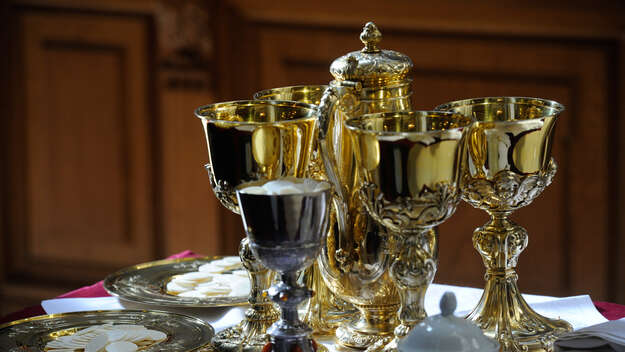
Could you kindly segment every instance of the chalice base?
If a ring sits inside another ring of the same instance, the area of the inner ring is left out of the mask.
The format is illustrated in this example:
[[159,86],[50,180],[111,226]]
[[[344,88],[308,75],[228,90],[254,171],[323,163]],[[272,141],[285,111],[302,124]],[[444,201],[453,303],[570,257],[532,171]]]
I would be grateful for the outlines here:
[[487,280],[484,292],[478,305],[466,318],[476,323],[484,332],[486,336],[496,339],[501,343],[501,351],[552,351],[554,342],[558,336],[572,330],[571,324],[563,320],[551,319],[540,315],[533,310],[522,297],[517,286],[517,276],[513,270],[503,274],[487,274]]
[[245,352],[262,352],[263,348],[269,341],[269,336],[266,332],[269,327],[278,319],[279,313],[275,310],[271,304],[259,306],[255,309],[251,308],[246,311],[246,318],[237,325],[217,333],[212,340],[212,344],[215,351],[226,352],[234,352],[238,351]]
[[374,346],[384,346],[394,338],[394,330],[397,325],[397,312],[400,306],[395,304],[386,306],[374,306],[376,307],[364,306],[358,307],[360,319],[344,323],[340,325],[335,334],[337,342],[340,346],[364,350]]
[[491,212],[491,219],[483,226],[474,231],[473,242],[475,247],[482,257],[487,268],[485,277],[486,283],[483,294],[477,306],[466,318],[474,322],[483,330],[486,335],[499,341],[502,351],[552,351],[554,342],[558,336],[572,330],[571,325],[565,321],[547,318],[540,315],[533,310],[522,297],[517,285],[518,276],[515,270],[519,254],[526,248],[528,241],[527,231],[507,218],[510,212]]

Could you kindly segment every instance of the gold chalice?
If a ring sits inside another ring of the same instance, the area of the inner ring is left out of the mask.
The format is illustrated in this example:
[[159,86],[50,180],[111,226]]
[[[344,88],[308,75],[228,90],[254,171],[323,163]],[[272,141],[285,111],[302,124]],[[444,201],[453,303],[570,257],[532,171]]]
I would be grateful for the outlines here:
[[492,217],[485,225],[475,229],[472,243],[483,259],[486,269],[484,292],[478,305],[467,317],[479,325],[489,337],[496,338],[504,351],[534,351],[551,350],[557,335],[572,330],[568,322],[543,317],[530,308],[519,292],[515,269],[518,257],[528,244],[527,230],[507,218],[513,211],[529,204],[550,184],[556,171],[556,164],[551,155],[553,137],[558,116],[564,109],[562,105],[553,101],[534,98],[512,97],[490,97],[457,101],[438,106],[436,110],[451,111],[472,117],[475,121],[467,135],[466,165],[462,178],[462,198],[473,206],[484,210]]
[[[340,323],[352,318],[355,312],[353,306],[337,296],[328,288],[323,279],[319,268],[322,264],[318,258],[314,264],[308,268],[305,274],[306,285],[316,293],[308,301],[308,306],[303,320],[312,328],[316,334],[333,334]],[[284,100],[300,102],[310,104],[319,105],[328,85],[298,85],[268,89],[254,93],[253,98],[259,100]],[[311,157],[311,161],[308,170],[308,177],[318,180],[327,180],[323,163],[319,150],[315,144]]]
[[371,114],[348,120],[345,124],[352,134],[352,139],[359,169],[360,197],[368,212],[378,222],[387,228],[391,237],[390,246],[395,256],[390,272],[400,296],[401,306],[398,316],[401,324],[394,329],[395,338],[385,346],[372,346],[372,350],[396,350],[398,340],[406,335],[413,326],[425,318],[424,297],[437,269],[437,233],[434,228],[448,219],[454,212],[460,198],[459,179],[461,172],[461,159],[464,142],[463,135],[471,120],[463,115],[447,112],[419,111],[405,111]]
[[[273,179],[286,176],[305,177],[317,131],[318,109],[313,105],[287,101],[259,101],[250,100],[219,103],[200,107],[194,112],[203,122],[208,148],[209,162],[206,166],[213,191],[222,204],[235,213],[240,213],[235,190],[238,185],[251,181]],[[251,280],[251,291],[249,301],[251,308],[246,311],[246,318],[236,326],[216,334],[212,343],[218,351],[247,351],[260,352],[268,341],[266,331],[278,318],[279,314],[270,301],[261,294],[271,285],[273,273],[264,267],[251,251],[248,240],[244,238],[241,242],[239,254]]]

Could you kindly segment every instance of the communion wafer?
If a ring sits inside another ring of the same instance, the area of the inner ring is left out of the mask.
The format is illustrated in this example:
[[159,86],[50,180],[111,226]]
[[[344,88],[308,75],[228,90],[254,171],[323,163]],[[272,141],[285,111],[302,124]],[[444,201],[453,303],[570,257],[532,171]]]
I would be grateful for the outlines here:
[[207,263],[200,266],[198,269],[200,272],[215,273],[219,273],[225,270],[224,269],[222,266],[215,265],[211,262],[212,263]]
[[196,272],[191,272],[178,276],[177,279],[182,280],[187,280],[191,281],[200,282],[208,281],[212,280],[212,276],[210,273],[198,271]]
[[137,351],[138,347],[137,345],[131,342],[125,341],[118,341],[110,344],[106,346],[106,352],[132,352]]
[[168,336],[161,331],[148,329],[143,325],[125,324],[116,325],[108,324],[96,326],[92,326],[78,331],[71,335],[62,336],[47,343],[45,347],[47,351],[57,352],[72,351],[96,352],[115,351],[133,351],[137,350],[137,345],[146,346],[165,340]]
[[188,289],[188,287],[184,287],[180,285],[173,281],[172,281],[167,284],[166,288],[168,292],[176,294],[187,291]]
[[85,352],[98,352],[108,344],[108,338],[106,334],[99,334],[92,339],[86,344],[85,348]]
[[[194,290],[190,291],[186,291],[178,294],[179,297],[198,298],[203,298],[209,296],[209,294],[202,292],[198,290]],[[216,295],[224,293],[222,292],[218,292],[213,295]]]
[[247,271],[243,270],[236,270],[232,272],[232,275],[239,276],[239,277],[248,278],[248,274]]

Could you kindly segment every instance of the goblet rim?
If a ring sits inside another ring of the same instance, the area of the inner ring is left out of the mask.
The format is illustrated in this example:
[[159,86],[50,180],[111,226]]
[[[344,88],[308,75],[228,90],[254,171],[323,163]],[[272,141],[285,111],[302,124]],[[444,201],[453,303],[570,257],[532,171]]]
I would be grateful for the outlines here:
[[[270,95],[274,92],[280,90],[293,90],[307,88],[321,89],[325,90],[330,85],[326,84],[304,84],[300,85],[296,85],[277,87],[265,89],[258,91],[253,94],[253,100],[275,100],[271,99],[264,98],[262,97]],[[296,101],[294,100],[287,100],[285,101]]]
[[234,187],[236,193],[242,193],[248,196],[278,196],[282,197],[295,196],[314,196],[326,192],[332,192],[333,186],[330,182],[323,180],[314,180],[314,181],[323,185],[323,189],[315,191],[305,192],[292,193],[288,194],[256,194],[244,192],[243,189],[252,186],[256,186],[264,184],[272,181],[281,180],[293,181],[294,180],[304,180],[307,178],[301,178],[286,176],[288,177],[282,177],[275,179],[268,179],[251,181],[242,183]]
[[[295,123],[304,120],[317,120],[319,111],[317,105],[293,101],[287,100],[265,100],[250,99],[246,100],[238,100],[214,103],[200,106],[194,112],[195,116],[209,123],[219,123],[219,124],[236,126],[253,125],[259,126],[264,125],[284,124]],[[234,121],[212,118],[209,116],[204,116],[205,112],[220,106],[240,106],[240,107],[257,105],[262,106],[278,106],[291,107],[303,109],[308,109],[311,111],[311,115],[289,119],[273,121]]]
[[[439,134],[442,132],[457,131],[461,131],[465,128],[469,127],[473,121],[467,116],[449,111],[423,110],[408,110],[404,111],[381,112],[364,114],[357,117],[351,118],[345,121],[344,124],[346,128],[353,132],[365,133],[378,136],[403,136],[407,137],[418,136],[424,136],[434,134]],[[406,131],[402,132],[390,131],[380,131],[364,129],[358,125],[365,120],[381,119],[397,116],[416,116],[419,115],[428,115],[432,114],[452,117],[457,116],[461,117],[462,125],[456,127],[444,129],[437,129],[425,131]]]
[[[470,98],[447,102],[439,105],[434,108],[434,111],[453,111],[454,108],[467,106],[480,105],[485,105],[488,103],[497,102],[517,104],[530,102],[533,101],[543,103],[540,105],[555,109],[554,114],[545,115],[533,118],[518,120],[496,121],[488,121],[490,122],[502,124],[511,123],[517,123],[523,121],[530,121],[550,117],[558,118],[561,113],[566,110],[564,105],[554,100],[536,97],[518,96],[490,96],[486,97]],[[476,122],[483,122],[485,121],[473,120]]]

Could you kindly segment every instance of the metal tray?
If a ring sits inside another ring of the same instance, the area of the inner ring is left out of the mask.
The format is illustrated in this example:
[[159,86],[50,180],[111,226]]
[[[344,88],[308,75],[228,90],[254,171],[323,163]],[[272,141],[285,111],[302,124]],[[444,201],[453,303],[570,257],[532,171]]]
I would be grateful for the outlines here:
[[[165,288],[167,283],[176,275],[197,271],[201,265],[223,258],[214,255],[214,257],[172,259],[155,261],[128,267],[110,275],[104,280],[104,287],[110,294],[131,302],[146,305],[151,305],[171,307],[215,307],[244,305],[248,303],[248,296],[225,296],[195,297],[182,297],[167,293]],[[223,271],[228,273],[235,269]]]

